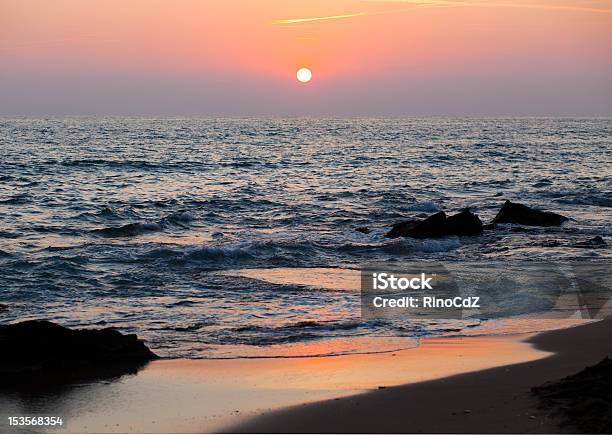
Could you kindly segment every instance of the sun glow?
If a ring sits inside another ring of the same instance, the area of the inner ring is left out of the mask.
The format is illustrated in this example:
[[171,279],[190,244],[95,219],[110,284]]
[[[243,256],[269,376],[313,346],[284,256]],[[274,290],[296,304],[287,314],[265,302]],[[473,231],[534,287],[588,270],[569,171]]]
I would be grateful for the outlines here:
[[310,81],[312,78],[312,73],[310,69],[303,67],[299,69],[298,70],[296,74],[297,80],[302,83],[306,83]]

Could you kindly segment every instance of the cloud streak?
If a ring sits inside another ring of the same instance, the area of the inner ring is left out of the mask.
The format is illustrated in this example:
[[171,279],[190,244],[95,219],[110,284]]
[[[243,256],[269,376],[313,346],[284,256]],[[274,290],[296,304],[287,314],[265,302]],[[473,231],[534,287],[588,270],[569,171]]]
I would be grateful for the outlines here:
[[332,20],[345,19],[363,16],[369,15],[363,11],[358,13],[349,14],[341,15],[328,16],[318,17],[300,18],[290,19],[285,19],[277,20],[273,21],[273,24],[283,25],[288,24],[293,24],[309,22],[322,21]]
[[[612,14],[612,8],[563,5],[553,5],[533,3],[515,3],[499,2],[492,0],[485,1],[443,0],[364,0],[368,2],[403,4],[421,8],[422,7],[475,7],[498,8],[533,9],[567,11],[593,13]],[[283,25],[304,23],[344,19],[349,19],[358,17],[406,12],[414,9],[398,9],[390,11],[365,12],[328,16],[285,19],[274,20],[272,24]]]
[[517,3],[497,2],[492,0],[479,2],[480,1],[471,1],[433,0],[368,0],[366,1],[381,3],[397,3],[408,4],[421,7],[477,7],[500,8],[533,9],[568,11],[612,14],[612,9],[608,8],[565,5],[552,5],[532,3]]

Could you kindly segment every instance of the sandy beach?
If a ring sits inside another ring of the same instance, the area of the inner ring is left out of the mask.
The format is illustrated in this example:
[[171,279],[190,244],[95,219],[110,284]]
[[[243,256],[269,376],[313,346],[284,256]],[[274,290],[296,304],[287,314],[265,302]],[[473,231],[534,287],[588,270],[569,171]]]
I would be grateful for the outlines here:
[[67,386],[63,388],[24,393],[0,394],[0,408],[8,415],[28,415],[33,413],[63,416],[65,423],[57,432],[176,432],[189,433],[222,431],[226,428],[245,423],[258,416],[291,406],[356,395],[382,387],[425,381],[517,362],[544,358],[550,354],[535,349],[523,341],[529,335],[492,337],[424,338],[419,347],[393,352],[328,357],[197,360],[180,359],[153,361],[135,375],[127,375],[118,379]]
[[[527,338],[526,342],[541,352],[549,352],[548,356],[530,361],[423,382],[373,391],[351,397],[290,408],[264,415],[240,425],[226,428],[227,432],[346,433],[543,433],[574,432],[573,428],[560,426],[560,419],[538,408],[538,400],[530,393],[530,388],[575,373],[598,362],[612,353],[612,320],[607,320],[572,328],[547,332]],[[491,347],[491,355],[496,353],[495,347]]]
[[330,357],[193,360],[180,359],[153,361],[136,374],[112,380],[77,384],[44,391],[0,394],[0,407],[6,415],[56,415],[64,417],[65,425],[52,431],[61,432],[332,432],[557,432],[556,420],[537,409],[537,400],[528,393],[530,388],[578,371],[612,353],[610,320],[582,326],[538,334],[444,338],[424,338],[418,347],[395,352]]

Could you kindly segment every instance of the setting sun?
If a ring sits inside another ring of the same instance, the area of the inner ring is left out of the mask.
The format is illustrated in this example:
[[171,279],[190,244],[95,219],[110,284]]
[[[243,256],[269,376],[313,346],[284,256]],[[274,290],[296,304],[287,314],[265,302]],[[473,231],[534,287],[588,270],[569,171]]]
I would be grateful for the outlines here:
[[303,67],[298,70],[296,74],[297,80],[301,82],[301,83],[305,83],[309,82],[312,78],[312,73],[310,69]]

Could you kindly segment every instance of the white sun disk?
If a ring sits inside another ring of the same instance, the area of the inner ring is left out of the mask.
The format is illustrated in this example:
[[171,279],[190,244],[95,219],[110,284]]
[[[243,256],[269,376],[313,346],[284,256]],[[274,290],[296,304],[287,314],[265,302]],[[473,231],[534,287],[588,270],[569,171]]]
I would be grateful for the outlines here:
[[309,82],[312,78],[312,73],[310,69],[304,67],[299,69],[298,69],[296,74],[297,80],[301,82],[301,83],[305,83]]

